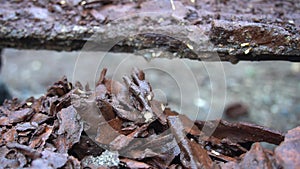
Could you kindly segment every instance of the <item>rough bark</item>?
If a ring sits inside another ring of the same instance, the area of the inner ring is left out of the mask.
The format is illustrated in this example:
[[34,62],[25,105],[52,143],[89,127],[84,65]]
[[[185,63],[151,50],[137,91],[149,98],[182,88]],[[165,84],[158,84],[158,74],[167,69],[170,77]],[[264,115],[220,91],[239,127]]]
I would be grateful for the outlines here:
[[300,61],[300,37],[299,32],[300,10],[300,0],[290,1],[273,0],[259,1],[233,0],[197,1],[193,2],[188,0],[174,1],[174,6],[168,1],[156,1],[152,0],[133,2],[123,0],[118,2],[110,3],[110,1],[82,1],[78,0],[60,1],[31,1],[27,0],[10,2],[2,0],[0,12],[0,48],[9,47],[23,49],[38,49],[63,50],[69,51],[74,50],[81,50],[88,40],[90,45],[97,44],[88,50],[109,50],[113,52],[151,52],[163,49],[171,53],[171,55],[152,56],[159,57],[177,57],[201,60],[219,60],[235,62],[239,60],[279,60]]

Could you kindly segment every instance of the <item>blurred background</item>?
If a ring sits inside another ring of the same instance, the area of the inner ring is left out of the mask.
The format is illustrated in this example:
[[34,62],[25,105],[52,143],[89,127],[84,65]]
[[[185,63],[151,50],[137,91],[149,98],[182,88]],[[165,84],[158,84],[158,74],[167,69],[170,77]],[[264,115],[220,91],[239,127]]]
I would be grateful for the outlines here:
[[[242,121],[251,122],[284,131],[300,125],[300,64],[288,62],[273,62],[241,62],[235,65],[228,63],[223,63],[226,83],[226,100],[222,99],[214,98],[217,104],[221,106],[225,103],[225,109],[222,118],[232,121]],[[108,76],[113,76],[114,79],[121,80],[121,76],[129,73],[133,66],[140,68],[146,65],[150,67],[155,67],[159,62],[163,67],[168,68],[168,71],[163,71],[156,69],[149,69],[145,70],[147,78],[153,87],[156,98],[166,103],[173,109],[193,116],[198,113],[197,118],[204,120],[209,110],[212,100],[212,83],[218,83],[218,81],[212,82],[206,68],[220,67],[219,63],[208,63],[204,64],[198,61],[184,60],[185,67],[181,68],[183,61],[179,60],[158,59],[152,62],[145,62],[144,57],[138,57],[127,54],[110,54],[107,61],[103,63],[99,66],[99,54],[95,53],[90,53],[89,58],[79,64],[80,70],[77,66],[76,80],[80,80],[91,83],[85,77],[97,77],[97,75],[91,75],[90,68],[93,67],[99,70],[104,66],[108,68]],[[2,62],[1,79],[6,85],[12,96],[23,100],[31,96],[33,96],[37,98],[44,94],[49,86],[58,80],[65,74],[70,81],[74,80],[73,75],[75,68],[76,59],[81,54],[78,52],[65,52],[4,49],[2,52]],[[222,94],[225,89],[216,87],[214,92]],[[199,89],[198,95],[193,82],[194,77]],[[183,69],[191,70],[194,75],[187,75]],[[220,83],[222,83],[222,73],[212,75],[215,76],[220,76]],[[187,105],[182,108],[182,104]],[[1,88],[6,87],[2,84]],[[181,92],[184,91],[184,96]]]

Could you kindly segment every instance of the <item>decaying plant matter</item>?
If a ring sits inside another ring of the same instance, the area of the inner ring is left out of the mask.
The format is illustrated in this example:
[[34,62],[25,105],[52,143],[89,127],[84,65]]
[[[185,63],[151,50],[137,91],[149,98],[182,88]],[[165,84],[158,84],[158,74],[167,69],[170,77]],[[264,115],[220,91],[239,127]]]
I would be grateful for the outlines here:
[[[87,50],[99,50],[106,51],[110,49],[115,52],[132,52],[150,49],[148,52],[160,57],[167,57],[151,49],[159,47],[162,50],[172,52],[176,58],[186,58],[200,60],[221,60],[235,63],[241,60],[279,60],[300,61],[300,13],[299,0],[251,0],[177,0],[171,6],[170,0],[121,0],[117,1],[107,0],[61,0],[37,1],[27,0],[9,1],[1,0],[0,17],[0,48],[36,49],[65,50],[81,50],[87,41],[96,46]],[[96,36],[90,39],[92,35]]]
[[[30,98],[20,103],[16,100],[6,101],[0,109],[1,138],[0,147],[0,168],[131,168],[240,168],[247,168],[251,167],[258,168],[296,168],[300,166],[300,146],[299,127],[291,130],[285,135],[279,132],[256,125],[245,123],[230,123],[222,120],[216,121],[196,121],[195,123],[185,116],[172,111],[161,103],[153,99],[153,94],[150,84],[146,81],[144,72],[135,68],[130,76],[123,76],[124,84],[105,78],[107,69],[103,69],[95,91],[84,88],[78,83],[74,85],[63,78],[50,87],[45,95],[37,99]],[[215,132],[211,136],[201,130],[206,123],[213,128],[217,125]],[[279,146],[273,151],[263,148],[259,142],[268,142]]]

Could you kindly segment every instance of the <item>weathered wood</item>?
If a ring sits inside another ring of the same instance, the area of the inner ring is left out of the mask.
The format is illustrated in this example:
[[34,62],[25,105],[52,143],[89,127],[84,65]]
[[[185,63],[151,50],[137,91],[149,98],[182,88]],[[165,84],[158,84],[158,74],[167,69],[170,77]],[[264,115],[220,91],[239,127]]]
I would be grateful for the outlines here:
[[288,1],[274,0],[259,1],[233,0],[199,1],[193,2],[186,0],[174,2],[175,11],[168,0],[158,1],[150,0],[137,3],[128,1],[120,3],[109,4],[109,1],[86,1],[73,0],[49,1],[32,1],[26,0],[13,2],[0,0],[2,5],[0,12],[0,48],[9,47],[23,49],[43,49],[72,51],[81,49],[88,40],[90,46],[89,50],[107,50],[112,47],[111,52],[135,52],[155,48],[172,52],[171,56],[162,55],[157,57],[177,57],[204,60],[219,60],[235,62],[239,60],[279,60],[300,61],[300,9],[300,0]]

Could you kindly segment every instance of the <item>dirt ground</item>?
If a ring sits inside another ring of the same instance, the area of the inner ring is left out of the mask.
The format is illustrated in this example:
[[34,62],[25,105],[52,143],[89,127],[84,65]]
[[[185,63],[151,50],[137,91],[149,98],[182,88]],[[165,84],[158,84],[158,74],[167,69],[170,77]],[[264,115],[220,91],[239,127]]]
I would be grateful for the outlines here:
[[[207,117],[211,104],[221,108],[223,104],[228,105],[232,103],[239,102],[247,105],[249,114],[236,120],[252,122],[277,129],[283,131],[293,128],[300,124],[300,95],[300,64],[288,62],[241,62],[235,65],[228,63],[222,63],[225,75],[222,73],[214,71],[209,75],[208,69],[213,71],[222,64],[218,63],[202,63],[197,61],[157,59],[147,63],[144,58],[126,54],[112,54],[106,55],[99,67],[100,55],[105,55],[97,53],[81,54],[78,52],[65,52],[43,51],[23,50],[5,49],[3,53],[4,63],[1,74],[3,80],[8,86],[13,96],[22,100],[31,96],[38,97],[45,93],[47,87],[56,81],[64,75],[66,75],[70,81],[78,80],[84,83],[88,81],[91,85],[96,78],[95,70],[99,71],[103,67],[108,67],[108,76],[119,79],[125,74],[129,74],[132,67],[145,68],[146,76],[152,85],[156,98],[165,102],[172,108],[185,114],[202,119]],[[77,56],[81,56],[80,63],[76,62]],[[222,99],[222,95],[226,95],[226,100]],[[199,89],[199,96],[197,93],[197,85]],[[83,55],[87,57],[82,61]],[[226,84],[224,90],[222,83]],[[194,77],[197,83],[193,83]],[[224,114],[222,117],[228,119]]]

